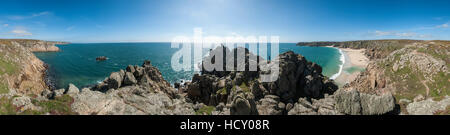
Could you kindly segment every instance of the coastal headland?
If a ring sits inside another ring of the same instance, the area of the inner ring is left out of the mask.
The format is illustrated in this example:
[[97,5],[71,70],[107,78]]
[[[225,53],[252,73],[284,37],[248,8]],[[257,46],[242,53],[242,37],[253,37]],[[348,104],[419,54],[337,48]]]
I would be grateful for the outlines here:
[[[445,114],[449,112],[450,97],[448,97],[450,80],[448,69],[450,60],[448,56],[450,41],[386,40],[374,40],[339,42],[298,43],[304,45],[331,46],[340,48],[346,57],[342,73],[336,80],[346,77],[348,82],[339,88],[335,81],[323,76],[321,66],[311,62],[299,54],[289,51],[282,54],[274,60],[280,62],[280,78],[275,82],[259,82],[260,75],[268,73],[261,71],[238,71],[230,72],[220,71],[206,72],[194,75],[191,82],[173,87],[163,78],[159,69],[153,66],[150,61],[144,61],[142,65],[131,65],[119,71],[111,73],[103,82],[91,87],[81,88],[71,85],[63,89],[51,90],[46,87],[43,75],[45,70],[44,63],[35,57],[31,52],[44,49],[30,49],[28,41],[24,44],[11,40],[1,40],[0,71],[2,78],[0,98],[0,114],[81,114],[90,115],[129,114],[142,114],[177,115],[181,114],[214,115],[335,115],[343,114],[352,115],[409,114]],[[205,57],[202,62],[211,61],[213,57]],[[244,48],[226,49],[231,52]],[[352,67],[364,67],[364,71]],[[350,73],[348,77],[342,76],[346,72]],[[245,50],[247,56],[254,55]],[[50,48],[47,43],[44,48]],[[45,49],[50,51],[55,49]]]

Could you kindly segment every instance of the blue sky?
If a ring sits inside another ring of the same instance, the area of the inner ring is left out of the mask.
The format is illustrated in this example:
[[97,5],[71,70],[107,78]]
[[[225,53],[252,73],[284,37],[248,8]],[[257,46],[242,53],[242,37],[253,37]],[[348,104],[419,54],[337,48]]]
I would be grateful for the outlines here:
[[373,39],[424,39],[429,40],[433,39],[450,40],[450,1],[445,0],[320,0],[2,0],[0,7],[0,38],[20,38],[78,42],[162,42],[169,41],[176,36],[193,36],[193,28],[202,28],[205,36],[228,36],[232,35],[251,36],[280,36],[280,42],[319,41],[335,41]]

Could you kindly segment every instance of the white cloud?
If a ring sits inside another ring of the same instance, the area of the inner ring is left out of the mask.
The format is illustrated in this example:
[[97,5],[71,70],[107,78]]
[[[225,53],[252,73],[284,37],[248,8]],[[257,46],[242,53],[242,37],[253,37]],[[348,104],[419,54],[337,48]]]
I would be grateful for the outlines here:
[[396,36],[403,37],[413,37],[417,35],[416,33],[412,32],[409,32],[405,33],[395,33]]
[[45,11],[43,12],[38,13],[34,13],[33,12],[32,17],[36,17],[40,16],[47,15],[51,14],[51,12]]
[[436,28],[448,28],[449,27],[449,23],[444,23],[446,24],[438,25],[437,24]]
[[28,15],[19,15],[9,16],[8,18],[12,20],[21,20],[28,19],[41,16],[49,15],[52,13],[48,11],[43,11],[45,12],[34,13],[30,15],[26,16]]
[[375,35],[378,36],[385,36],[392,35],[392,32],[379,31],[375,31]]
[[426,35],[420,35],[417,37],[422,38],[432,38],[433,36],[428,34]]
[[25,36],[30,36],[34,35],[30,32],[24,29],[20,28],[16,29],[15,29],[10,32],[11,33],[16,36],[22,37]]
[[8,27],[10,25],[8,24],[3,24],[3,27]]
[[389,36],[405,38],[405,37],[408,38],[414,38],[412,37],[419,38],[428,38],[433,36],[429,35],[424,35],[413,32],[400,32],[386,31],[382,31],[376,30],[378,31],[372,32],[371,33],[376,35],[374,36]]

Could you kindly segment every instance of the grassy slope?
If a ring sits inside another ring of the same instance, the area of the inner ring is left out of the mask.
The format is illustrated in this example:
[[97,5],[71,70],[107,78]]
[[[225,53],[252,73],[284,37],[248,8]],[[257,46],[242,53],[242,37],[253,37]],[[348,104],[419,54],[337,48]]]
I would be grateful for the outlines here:
[[[31,95],[32,103],[33,105],[41,107],[41,110],[20,110],[24,108],[12,105],[12,100],[18,96],[10,97],[4,96],[0,96],[0,115],[14,115],[18,114],[22,115],[37,114],[48,114],[46,113],[55,114],[73,114],[70,106],[73,102],[73,98],[67,95],[60,97],[58,97],[53,100],[39,101],[35,99],[37,97]],[[15,40],[0,39],[0,55],[0,76],[6,76],[4,75],[12,76],[18,74],[20,70],[19,64],[11,60],[11,58],[21,59],[20,50],[13,47],[11,41],[17,41]],[[4,77],[0,77],[0,94],[4,94],[9,93],[8,85]],[[20,41],[25,41],[24,39]]]
[[57,97],[53,100],[39,101],[32,97],[32,104],[41,108],[40,110],[23,110],[23,107],[13,105],[12,101],[14,97],[10,98],[6,97],[0,97],[0,115],[42,115],[46,114],[61,115],[71,115],[76,114],[71,111],[71,105],[73,102],[73,98],[67,95],[63,95],[65,96]]
[[[392,69],[393,63],[399,61],[400,57],[405,54],[396,54],[394,60],[392,61],[379,62],[378,65],[384,68],[384,72],[394,85],[394,87],[397,91],[396,95],[395,95],[398,100],[403,98],[412,100],[416,96],[420,94],[425,96],[427,87],[428,87],[430,91],[429,96],[437,100],[441,99],[447,95],[450,95],[450,76],[448,73],[442,72],[435,73],[432,78],[433,82],[425,81],[424,72],[419,70],[415,67],[407,66],[394,72]],[[447,53],[450,52],[450,41],[437,41],[435,45],[428,44],[428,47],[414,47],[418,52],[433,56],[433,58],[442,60],[446,62],[447,67],[450,67],[450,58]]]
[[[2,50],[0,53],[0,76],[8,75],[12,75],[17,74],[17,73],[19,70],[18,64],[6,58],[6,55],[13,58],[18,57],[16,52],[9,50],[12,50],[12,48],[10,48],[11,42],[6,40],[0,40],[0,44],[6,45],[5,46],[0,48]],[[6,82],[5,78],[1,77],[0,80],[0,94],[8,93],[9,92],[8,87],[7,80]]]

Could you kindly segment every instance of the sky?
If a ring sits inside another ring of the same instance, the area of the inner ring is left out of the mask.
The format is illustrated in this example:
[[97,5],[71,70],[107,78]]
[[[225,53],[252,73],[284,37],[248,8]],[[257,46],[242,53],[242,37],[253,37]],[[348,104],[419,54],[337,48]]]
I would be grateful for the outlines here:
[[34,39],[83,43],[100,42],[168,42],[177,36],[193,37],[193,28],[202,28],[204,36],[231,36],[235,35],[244,36],[279,36],[281,42],[322,41],[338,41],[376,39],[401,39],[450,40],[450,0],[444,0],[296,0],[2,0],[0,7],[0,38],[11,38]]

